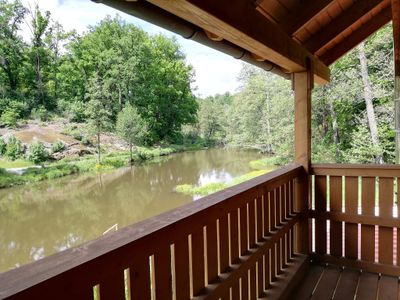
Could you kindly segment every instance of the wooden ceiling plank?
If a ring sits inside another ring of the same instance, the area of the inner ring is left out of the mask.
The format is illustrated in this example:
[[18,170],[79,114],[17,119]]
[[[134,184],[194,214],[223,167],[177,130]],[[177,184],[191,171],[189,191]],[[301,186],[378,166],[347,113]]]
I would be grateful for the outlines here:
[[315,16],[321,12],[331,4],[335,0],[321,0],[317,1],[312,1],[312,4],[308,3],[307,4],[301,3],[299,5],[296,9],[294,9],[293,15],[291,19],[288,19],[286,23],[281,25],[284,29],[289,35],[293,35],[305,25]]
[[[311,39],[304,44],[307,49],[314,54],[316,52],[332,40],[342,32],[348,28],[358,20],[368,13],[377,6],[381,4],[383,0],[360,0],[355,3],[352,7],[345,11],[332,21],[329,25],[325,27],[320,29],[316,34],[311,37]],[[389,0],[384,0],[384,2],[390,3]]]
[[378,14],[352,33],[352,34],[322,55],[320,58],[325,64],[329,65],[331,64],[344,55],[372,34],[388,23],[392,19],[391,7],[389,6],[384,9]]
[[262,15],[254,9],[253,1],[239,1],[189,0],[147,0],[151,3],[184,19],[210,32],[245,49],[254,54],[274,63],[291,72],[298,72],[306,70],[309,59],[313,65],[315,76],[316,83],[325,83],[329,81],[330,75],[330,70],[321,61],[292,39],[276,24],[268,20]]

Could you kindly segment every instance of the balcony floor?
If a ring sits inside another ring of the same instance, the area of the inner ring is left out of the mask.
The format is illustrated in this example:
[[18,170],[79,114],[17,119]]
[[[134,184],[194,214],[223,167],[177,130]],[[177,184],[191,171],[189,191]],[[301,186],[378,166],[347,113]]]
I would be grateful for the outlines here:
[[331,299],[344,300],[350,299],[369,300],[381,299],[396,300],[400,299],[399,294],[399,282],[397,277],[393,277],[370,273],[347,268],[343,269],[339,267],[330,265],[325,266],[316,264],[311,264],[309,271],[294,291],[289,299],[304,300],[302,299],[329,300]]

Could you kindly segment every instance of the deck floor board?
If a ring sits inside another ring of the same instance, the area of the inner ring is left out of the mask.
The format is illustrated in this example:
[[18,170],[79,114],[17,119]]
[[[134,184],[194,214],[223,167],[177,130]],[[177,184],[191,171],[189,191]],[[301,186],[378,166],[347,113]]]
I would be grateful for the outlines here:
[[294,290],[288,299],[304,300],[308,299],[317,300],[352,300],[356,299],[363,300],[400,300],[400,284],[397,277],[388,276],[365,272],[348,268],[343,269],[339,267],[330,265],[323,266],[318,264],[311,264],[308,272],[304,278]]

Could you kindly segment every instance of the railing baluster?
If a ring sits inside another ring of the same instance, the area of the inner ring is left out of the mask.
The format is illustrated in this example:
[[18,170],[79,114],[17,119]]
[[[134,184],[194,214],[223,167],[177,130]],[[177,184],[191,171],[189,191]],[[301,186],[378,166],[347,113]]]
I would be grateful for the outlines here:
[[248,249],[248,245],[247,240],[248,242],[247,229],[247,206],[245,205],[240,207],[240,253],[241,255],[245,255],[246,254]]
[[191,263],[192,261],[193,294],[194,296],[198,295],[205,286],[205,265],[204,254],[205,256],[204,247],[204,240],[203,227],[192,232],[191,239],[191,250],[192,254]]
[[101,300],[124,300],[125,298],[124,270],[119,270],[121,271],[116,271],[107,273],[107,277],[108,276],[105,280],[100,283],[100,296]]
[[[393,203],[394,183],[393,178],[379,178],[379,216],[385,218],[393,218]],[[393,228],[380,226],[379,229],[379,262],[392,265],[393,263]]]
[[239,280],[236,280],[234,284],[231,289],[232,296],[231,300],[240,300],[240,285]]
[[231,260],[230,264],[232,264],[236,262],[239,256],[239,244],[238,223],[238,210],[236,209],[230,213],[230,242]]
[[226,271],[229,266],[229,242],[228,229],[229,231],[228,224],[228,215],[223,215],[219,220],[219,231],[220,261],[220,272],[223,273]]
[[182,239],[180,239],[175,242],[174,251],[175,249],[175,273],[176,287],[175,285],[176,300],[190,299],[190,280],[189,273],[190,275],[189,264],[189,250],[188,237],[186,236]]
[[[327,202],[326,195],[327,197],[326,182],[326,176],[315,176],[315,210],[318,212],[325,212],[327,207]],[[316,253],[321,254],[326,254],[327,246],[327,224],[326,220],[315,220],[315,249]]]
[[139,259],[129,268],[130,272],[130,290],[131,300],[151,300],[150,281],[150,276],[149,257],[145,257],[140,259]]
[[241,278],[241,292],[242,296],[241,299],[244,300],[252,300],[254,299],[249,299],[249,293],[248,276],[248,272],[246,272],[246,274],[242,277]]
[[207,268],[208,280],[208,284],[212,283],[216,281],[218,277],[218,261],[217,236],[216,221],[212,221],[214,222],[209,223],[206,228],[207,246],[206,251],[207,249]]
[[[342,176],[330,176],[330,211],[335,212],[342,212]],[[342,222],[330,221],[330,254],[338,257],[342,257]]]
[[271,223],[270,214],[270,194],[272,193],[268,193],[264,192],[263,199],[264,218],[264,236],[268,236],[270,233],[270,221]]
[[262,197],[258,197],[256,200],[256,230],[257,236],[256,234],[257,240],[255,241],[260,242],[261,242],[263,237],[263,201]]
[[[375,206],[375,177],[362,177],[362,214],[366,216],[374,216]],[[373,225],[361,225],[361,259],[370,262],[374,262],[375,258],[375,230]]]
[[249,273],[250,291],[250,300],[257,299],[257,287],[256,270],[256,265],[253,265],[251,269],[250,267]]
[[257,297],[261,297],[263,295],[264,291],[264,281],[263,262],[263,258],[261,257],[257,262]]
[[[345,179],[345,213],[356,215],[358,212],[358,181],[359,183],[358,177],[354,177],[347,176]],[[354,224],[346,223],[345,226],[345,258],[358,259],[358,225]]]
[[255,209],[255,199],[252,199],[252,200],[248,202],[248,215],[249,235],[249,247],[250,249],[253,248],[256,242],[256,228]]
[[160,245],[159,249],[154,255],[155,281],[156,299],[172,299],[172,290],[171,255],[170,245],[166,245],[164,246]]

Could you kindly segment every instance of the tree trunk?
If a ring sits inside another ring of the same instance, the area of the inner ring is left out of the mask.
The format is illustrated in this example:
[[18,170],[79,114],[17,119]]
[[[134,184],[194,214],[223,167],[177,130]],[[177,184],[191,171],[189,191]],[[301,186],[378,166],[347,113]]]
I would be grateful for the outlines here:
[[133,146],[131,142],[129,145],[130,151],[130,165],[132,165],[133,161],[133,157],[132,150]]
[[98,132],[97,135],[97,154],[98,164],[102,163],[101,162],[100,146],[100,132]]
[[335,156],[336,162],[340,161],[339,160],[340,153],[339,151],[338,144],[340,143],[340,139],[338,127],[337,122],[337,115],[332,102],[333,101],[329,100],[329,109],[331,113],[332,117],[332,122],[333,136],[333,140],[336,147]]
[[[365,53],[365,47],[363,41],[358,48],[360,64],[361,68],[361,73],[364,89],[364,97],[366,105],[368,123],[370,131],[372,142],[374,146],[380,149],[380,144],[378,132],[377,125],[373,104],[373,93],[369,77],[368,70],[368,64],[367,59]],[[375,158],[375,162],[380,164],[384,163],[381,150],[378,153]]]

